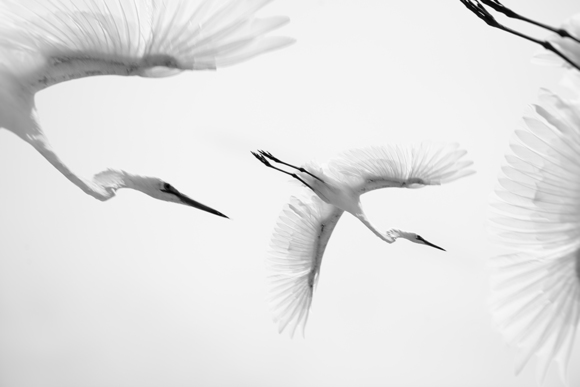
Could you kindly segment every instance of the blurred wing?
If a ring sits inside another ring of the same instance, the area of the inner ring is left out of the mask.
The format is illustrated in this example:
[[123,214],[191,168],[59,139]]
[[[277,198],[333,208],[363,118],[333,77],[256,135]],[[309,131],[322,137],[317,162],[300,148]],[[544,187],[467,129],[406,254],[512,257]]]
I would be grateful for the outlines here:
[[458,144],[442,145],[430,143],[421,143],[417,145],[404,146],[400,145],[380,146],[346,151],[337,158],[328,163],[328,169],[333,172],[333,176],[338,179],[340,175],[356,190],[362,193],[377,189],[389,187],[418,187],[426,185],[436,185],[453,181],[473,173],[473,170],[467,169],[473,162],[461,159],[468,152],[458,148]]
[[154,21],[152,35],[148,49],[148,55],[168,55],[177,59],[180,68],[189,69],[211,69],[236,64],[260,54],[291,44],[294,40],[289,38],[264,36],[269,32],[289,22],[288,17],[272,17],[264,19],[255,19],[255,13],[273,0],[174,0],[171,4],[166,0],[159,5],[154,1]]
[[580,315],[580,104],[563,100],[550,92],[542,91],[539,105],[534,106],[534,116],[525,118],[526,129],[516,131],[517,141],[513,142],[491,205],[496,215],[491,220],[493,229],[502,243],[518,249],[518,253],[493,258],[492,262],[496,268],[492,285],[492,313],[499,329],[510,343],[523,349],[517,367],[518,373],[534,353],[539,357],[539,378],[543,378],[552,361],[558,361],[564,381]]
[[4,0],[0,5],[0,43],[3,47],[37,53],[49,58],[81,57],[135,59],[141,57],[145,51],[147,37],[141,33],[152,22],[151,2],[147,0],[139,3],[130,1],[102,0]]
[[[257,20],[253,14],[272,0],[4,0],[0,5],[0,46],[7,49],[39,55],[46,60],[45,66],[55,66],[75,60],[94,67],[95,62],[101,62],[105,65],[121,65],[127,68],[127,76],[134,73],[146,76],[159,76],[172,75],[180,70],[207,69],[234,64],[262,53],[291,43],[290,39],[263,36],[289,21],[285,16]],[[18,55],[14,54],[8,60],[17,61]]]
[[343,211],[331,205],[324,202],[316,196],[305,198],[292,197],[280,215],[271,242],[272,251],[267,260],[267,266],[270,272],[268,277],[270,302],[274,320],[278,325],[279,333],[288,328],[292,338],[297,328],[301,326],[303,334],[311,306],[314,286],[317,282],[323,255],[329,239]]

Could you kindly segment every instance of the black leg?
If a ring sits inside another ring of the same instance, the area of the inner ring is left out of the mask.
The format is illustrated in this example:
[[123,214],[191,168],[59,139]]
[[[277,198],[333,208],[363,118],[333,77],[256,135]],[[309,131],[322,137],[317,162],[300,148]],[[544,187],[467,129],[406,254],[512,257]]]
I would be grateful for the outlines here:
[[568,38],[573,40],[578,43],[580,43],[580,40],[573,36],[567,31],[561,28],[555,28],[537,21],[530,19],[519,14],[506,7],[497,0],[481,0],[482,3],[492,8],[496,11],[501,13],[510,18],[527,22],[534,25],[548,30],[555,33],[564,38]]
[[[557,55],[573,67],[580,71],[580,65],[575,63],[554,47],[550,42],[539,40],[519,32],[500,24],[482,4],[477,0],[460,0],[468,9],[490,26],[502,30],[530,41],[539,45]],[[518,17],[512,15],[517,15],[510,10],[504,7],[499,1],[491,0],[481,0],[486,4],[492,8],[511,17],[518,18]],[[544,27],[552,30],[551,27]],[[570,35],[566,32],[565,33],[568,37]],[[520,19],[528,21],[530,19]]]
[[290,176],[298,180],[303,184],[315,192],[313,188],[298,176],[297,174],[288,172],[274,166],[270,164],[268,160],[262,155],[260,150],[260,154],[259,154],[252,151],[250,152],[260,161],[265,165],[270,168],[274,169]]
[[324,182],[324,181],[303,168],[292,165],[282,161],[273,156],[270,152],[259,150],[258,152],[264,157],[266,157],[270,159],[275,162],[282,164],[295,169],[301,172],[305,173],[318,180],[322,182]]

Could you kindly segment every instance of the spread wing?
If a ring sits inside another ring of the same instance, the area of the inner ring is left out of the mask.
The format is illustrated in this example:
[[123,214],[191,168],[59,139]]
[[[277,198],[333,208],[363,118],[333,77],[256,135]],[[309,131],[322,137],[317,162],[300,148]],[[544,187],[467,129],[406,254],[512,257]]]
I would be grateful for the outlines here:
[[[234,64],[262,53],[291,43],[290,39],[263,36],[289,21],[286,17],[256,19],[253,14],[272,0],[4,0],[0,5],[0,47],[21,53],[11,53],[8,62],[23,61],[23,53],[39,56],[45,60],[44,67],[50,67],[76,60],[91,65],[93,74],[95,62],[102,62],[104,66],[123,65],[127,75],[160,76],[171,75],[181,70],[208,69]],[[118,71],[104,69],[102,73],[122,74]],[[12,63],[17,71],[22,64]]]
[[415,145],[398,145],[378,146],[347,151],[328,163],[328,169],[334,171],[333,175],[337,176],[342,175],[356,191],[362,193],[377,189],[389,187],[406,187],[413,188],[428,185],[436,185],[453,181],[475,172],[467,168],[473,162],[461,159],[467,152],[459,148],[457,144],[449,144],[443,145],[425,142]]
[[492,204],[496,214],[491,220],[494,230],[501,241],[519,252],[494,258],[491,263],[496,267],[492,279],[492,312],[498,328],[509,343],[519,347],[521,356],[516,365],[518,373],[534,353],[538,356],[538,374],[542,380],[551,363],[557,360],[564,381],[580,317],[580,104],[564,100],[546,90],[542,92],[539,105],[535,105],[533,117],[525,118],[525,129],[516,131],[517,140],[512,143]]
[[267,260],[269,292],[269,297],[274,320],[278,325],[279,333],[288,328],[291,337],[299,326],[303,333],[308,317],[313,295],[313,290],[318,278],[323,254],[329,239],[343,211],[325,202],[314,195],[310,197],[292,197],[283,210],[277,222],[271,243],[272,250]]

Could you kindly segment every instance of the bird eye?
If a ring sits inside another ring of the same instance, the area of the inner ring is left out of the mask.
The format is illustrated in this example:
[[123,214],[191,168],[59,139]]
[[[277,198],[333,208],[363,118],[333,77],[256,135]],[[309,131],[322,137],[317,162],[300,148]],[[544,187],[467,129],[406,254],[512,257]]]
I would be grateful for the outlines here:
[[163,191],[167,191],[171,190],[172,186],[168,183],[163,183],[162,188]]

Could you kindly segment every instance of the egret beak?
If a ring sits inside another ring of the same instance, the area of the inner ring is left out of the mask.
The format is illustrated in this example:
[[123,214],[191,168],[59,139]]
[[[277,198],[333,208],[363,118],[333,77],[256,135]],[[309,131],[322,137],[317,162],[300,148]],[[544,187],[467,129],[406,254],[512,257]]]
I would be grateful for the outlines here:
[[418,235],[418,239],[422,241],[423,243],[424,244],[431,247],[444,251],[446,251],[446,250],[438,246],[427,241],[423,238],[419,236]]
[[213,214],[222,217],[230,219],[228,217],[222,213],[210,207],[196,201],[184,195],[180,194],[179,194],[175,196],[177,196],[181,202],[181,203]]
[[172,194],[178,198],[180,203],[189,206],[211,213],[215,215],[230,219],[226,215],[212,208],[194,200],[183,194],[171,186],[169,189],[161,191]]

